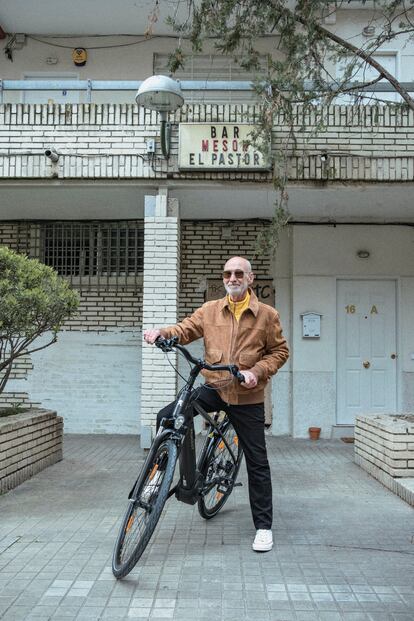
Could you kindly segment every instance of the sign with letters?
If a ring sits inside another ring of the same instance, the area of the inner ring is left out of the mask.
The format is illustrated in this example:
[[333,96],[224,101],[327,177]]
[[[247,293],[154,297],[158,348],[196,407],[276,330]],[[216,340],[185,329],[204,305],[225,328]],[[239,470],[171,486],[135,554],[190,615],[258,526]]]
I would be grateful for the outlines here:
[[180,123],[179,130],[179,150],[178,165],[181,170],[268,170],[269,164],[257,146],[252,144],[252,138],[251,133],[256,127],[250,124],[218,123],[201,124],[197,123]]
[[[275,306],[275,291],[272,279],[258,279],[253,282],[252,288],[259,300],[259,301],[267,304],[273,307]],[[218,279],[207,279],[207,287],[205,295],[205,301],[209,301],[219,299],[225,296],[226,292],[222,280]]]

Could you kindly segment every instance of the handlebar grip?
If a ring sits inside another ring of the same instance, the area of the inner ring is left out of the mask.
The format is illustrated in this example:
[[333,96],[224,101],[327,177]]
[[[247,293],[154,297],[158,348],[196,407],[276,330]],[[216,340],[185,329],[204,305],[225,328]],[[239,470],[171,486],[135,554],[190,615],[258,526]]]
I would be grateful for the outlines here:
[[237,374],[235,376],[237,380],[241,383],[242,383],[246,380],[245,379],[243,375],[240,371],[237,371]]
[[162,336],[160,336],[155,340],[154,345],[161,349],[162,351],[167,352],[171,351],[174,346],[178,341],[178,337],[173,337],[169,339],[166,339]]

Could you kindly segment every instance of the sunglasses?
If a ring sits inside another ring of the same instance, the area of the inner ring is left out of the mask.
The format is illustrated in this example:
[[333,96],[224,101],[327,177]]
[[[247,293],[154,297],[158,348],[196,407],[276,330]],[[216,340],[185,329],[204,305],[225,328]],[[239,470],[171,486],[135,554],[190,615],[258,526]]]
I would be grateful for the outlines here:
[[232,271],[228,270],[224,270],[222,273],[222,275],[223,279],[227,280],[230,279],[233,272],[236,278],[237,279],[241,279],[244,277],[245,273],[243,270],[236,270]]

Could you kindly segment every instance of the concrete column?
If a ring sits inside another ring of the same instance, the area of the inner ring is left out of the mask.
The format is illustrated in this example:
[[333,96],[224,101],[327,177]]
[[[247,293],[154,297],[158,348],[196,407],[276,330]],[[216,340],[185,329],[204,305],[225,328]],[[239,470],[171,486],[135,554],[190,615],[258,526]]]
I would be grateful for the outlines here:
[[[158,196],[145,196],[144,274],[143,289],[143,330],[153,327],[160,327],[176,323],[178,316],[179,284],[179,265],[180,229],[178,203],[177,199],[168,199],[168,190],[160,187]],[[173,400],[176,395],[176,374],[168,362],[167,357],[158,348],[143,343],[142,352],[141,422],[141,447],[149,448],[155,430],[156,414],[162,407]],[[170,353],[169,360],[176,367],[176,353]]]

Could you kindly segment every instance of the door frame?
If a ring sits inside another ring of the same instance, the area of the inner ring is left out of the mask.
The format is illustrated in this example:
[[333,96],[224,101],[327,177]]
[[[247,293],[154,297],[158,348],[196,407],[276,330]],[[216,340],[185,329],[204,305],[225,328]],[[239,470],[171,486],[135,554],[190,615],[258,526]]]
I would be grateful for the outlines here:
[[396,408],[398,413],[400,408],[401,400],[400,359],[401,345],[400,322],[400,317],[399,313],[401,296],[401,284],[400,277],[395,277],[388,275],[381,276],[381,275],[358,277],[351,275],[335,276],[336,295],[335,296],[335,388],[336,392],[335,409],[335,426],[349,427],[349,425],[338,423],[338,311],[338,295],[339,281],[391,281],[395,283],[395,339],[397,352],[396,369]]

